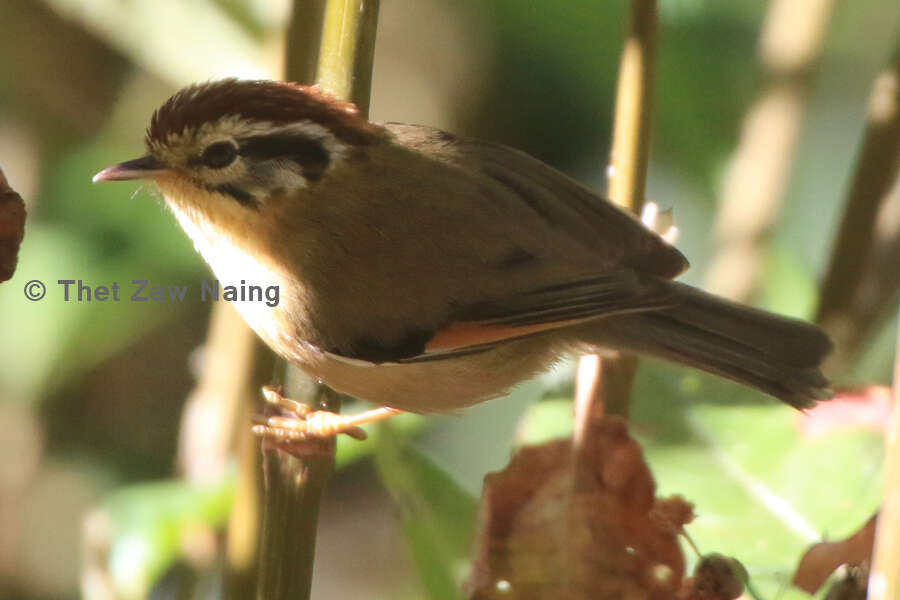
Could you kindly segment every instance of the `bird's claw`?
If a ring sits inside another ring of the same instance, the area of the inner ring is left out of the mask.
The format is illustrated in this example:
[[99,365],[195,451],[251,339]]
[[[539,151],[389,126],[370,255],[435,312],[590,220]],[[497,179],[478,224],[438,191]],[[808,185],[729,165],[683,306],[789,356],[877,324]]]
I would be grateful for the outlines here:
[[293,442],[311,439],[330,438],[342,433],[359,440],[363,440],[367,437],[365,431],[353,423],[353,415],[343,415],[327,411],[316,411],[306,404],[284,397],[279,389],[272,386],[264,386],[262,390],[266,403],[279,409],[284,414],[276,416],[258,416],[254,418],[253,433],[276,442]]

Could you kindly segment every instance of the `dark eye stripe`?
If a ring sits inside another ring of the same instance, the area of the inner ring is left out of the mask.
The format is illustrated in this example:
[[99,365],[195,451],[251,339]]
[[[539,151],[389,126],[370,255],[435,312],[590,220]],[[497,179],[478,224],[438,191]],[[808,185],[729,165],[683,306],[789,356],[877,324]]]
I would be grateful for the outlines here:
[[240,204],[246,207],[257,209],[260,208],[255,198],[248,192],[232,184],[220,184],[222,185],[206,186],[211,191],[217,192],[231,197]]
[[233,143],[225,141],[214,143],[205,148],[199,159],[200,163],[210,168],[219,169],[226,167],[233,163],[237,156],[238,150]]
[[330,159],[329,154],[320,141],[297,135],[281,134],[277,135],[257,136],[243,138],[238,140],[240,155],[258,160],[282,159],[294,161],[302,168],[304,177],[309,180],[316,181],[320,179],[329,165]]

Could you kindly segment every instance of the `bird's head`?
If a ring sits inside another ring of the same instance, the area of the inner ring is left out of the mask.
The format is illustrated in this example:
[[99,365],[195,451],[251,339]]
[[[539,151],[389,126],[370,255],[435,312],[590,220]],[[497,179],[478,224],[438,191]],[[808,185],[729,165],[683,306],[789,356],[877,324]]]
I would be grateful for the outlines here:
[[245,81],[228,79],[186,87],[178,92],[156,110],[146,131],[145,143],[148,153],[143,157],[117,164],[94,175],[94,181],[145,179],[156,182],[172,206],[191,212],[199,210],[214,219],[224,213],[241,215],[264,209],[267,204],[285,199],[294,200],[297,194],[314,187],[338,165],[366,146],[377,142],[386,135],[384,129],[369,122],[357,112],[354,106],[337,100],[313,87],[270,81]]

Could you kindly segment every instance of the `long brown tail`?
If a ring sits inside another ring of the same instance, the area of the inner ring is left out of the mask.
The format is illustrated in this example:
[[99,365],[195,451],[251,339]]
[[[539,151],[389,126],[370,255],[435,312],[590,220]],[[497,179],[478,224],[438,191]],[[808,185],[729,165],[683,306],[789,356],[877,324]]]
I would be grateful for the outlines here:
[[731,302],[677,282],[666,282],[671,286],[675,305],[661,310],[631,314],[598,321],[596,327],[588,330],[596,332],[598,338],[585,340],[603,346],[613,346],[628,349],[636,353],[661,358],[716,374],[756,388],[798,408],[810,407],[817,400],[830,398],[829,382],[820,370],[822,361],[832,349],[831,341],[821,329],[811,324]]

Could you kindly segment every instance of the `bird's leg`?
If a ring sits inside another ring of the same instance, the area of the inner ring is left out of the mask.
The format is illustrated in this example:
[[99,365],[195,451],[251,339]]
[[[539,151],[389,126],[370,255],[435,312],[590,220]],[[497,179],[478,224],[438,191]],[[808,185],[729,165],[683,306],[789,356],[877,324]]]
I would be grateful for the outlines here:
[[274,387],[264,386],[262,391],[266,402],[287,414],[283,416],[257,417],[252,429],[255,434],[275,441],[289,442],[312,438],[325,438],[344,433],[360,441],[366,438],[366,434],[360,425],[381,420],[402,412],[396,409],[385,407],[378,408],[351,415],[343,415],[327,411],[315,411],[307,405],[285,397]]

